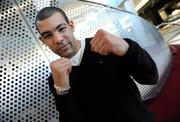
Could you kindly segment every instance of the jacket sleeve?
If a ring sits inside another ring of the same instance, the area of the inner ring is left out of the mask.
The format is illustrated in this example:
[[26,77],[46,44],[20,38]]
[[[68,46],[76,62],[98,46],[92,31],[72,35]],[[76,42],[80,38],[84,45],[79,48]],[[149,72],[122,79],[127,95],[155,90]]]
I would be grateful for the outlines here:
[[148,53],[137,43],[131,40],[126,38],[127,39],[123,39],[128,42],[129,46],[129,48],[127,52],[123,57],[125,64],[127,68],[126,70],[128,71],[133,78],[134,79],[139,83],[141,84],[152,85],[157,83],[158,79],[158,71],[156,65],[154,61]]
[[48,78],[48,81],[50,90],[52,93],[54,97],[55,101],[56,108],[59,112],[60,116],[60,122],[72,122],[76,121],[81,122],[80,117],[80,113],[78,109],[77,102],[73,96],[72,93],[71,89],[69,90],[67,94],[63,95],[59,95],[57,94],[55,89],[54,87],[54,83],[52,75]]

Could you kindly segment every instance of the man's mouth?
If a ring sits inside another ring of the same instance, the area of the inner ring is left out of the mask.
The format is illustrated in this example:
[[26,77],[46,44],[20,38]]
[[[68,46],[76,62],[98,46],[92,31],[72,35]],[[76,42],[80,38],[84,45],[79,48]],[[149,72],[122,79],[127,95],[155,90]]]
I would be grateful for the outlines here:
[[58,50],[61,52],[65,51],[68,47],[69,43],[68,43],[66,44],[65,44],[61,46],[59,46]]

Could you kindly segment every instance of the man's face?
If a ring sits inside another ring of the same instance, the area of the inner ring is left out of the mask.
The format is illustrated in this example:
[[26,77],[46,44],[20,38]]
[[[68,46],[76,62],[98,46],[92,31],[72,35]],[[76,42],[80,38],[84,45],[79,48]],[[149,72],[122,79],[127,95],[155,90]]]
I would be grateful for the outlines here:
[[40,21],[37,22],[37,27],[41,35],[40,39],[50,48],[53,52],[62,57],[70,58],[76,53],[78,49],[77,42],[73,34],[74,28],[73,22],[69,22],[68,24],[60,13],[57,12],[48,18],[44,20]]

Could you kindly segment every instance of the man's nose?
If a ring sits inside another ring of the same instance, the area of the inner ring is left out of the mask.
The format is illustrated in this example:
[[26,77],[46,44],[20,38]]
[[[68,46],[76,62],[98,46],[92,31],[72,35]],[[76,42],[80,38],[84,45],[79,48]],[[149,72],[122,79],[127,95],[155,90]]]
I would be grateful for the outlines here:
[[53,40],[55,44],[57,43],[61,43],[64,39],[63,35],[58,33],[55,33],[54,36]]

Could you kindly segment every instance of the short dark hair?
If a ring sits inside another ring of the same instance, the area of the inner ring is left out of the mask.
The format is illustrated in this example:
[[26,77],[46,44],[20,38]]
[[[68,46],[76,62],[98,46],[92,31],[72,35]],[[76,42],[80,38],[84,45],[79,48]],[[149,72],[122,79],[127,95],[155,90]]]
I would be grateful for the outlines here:
[[35,20],[35,24],[37,28],[37,21],[41,21],[48,18],[49,17],[55,13],[58,12],[62,15],[67,23],[69,23],[69,20],[67,16],[63,10],[59,8],[55,7],[46,7],[42,9],[41,9],[37,15]]

